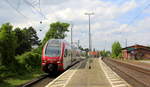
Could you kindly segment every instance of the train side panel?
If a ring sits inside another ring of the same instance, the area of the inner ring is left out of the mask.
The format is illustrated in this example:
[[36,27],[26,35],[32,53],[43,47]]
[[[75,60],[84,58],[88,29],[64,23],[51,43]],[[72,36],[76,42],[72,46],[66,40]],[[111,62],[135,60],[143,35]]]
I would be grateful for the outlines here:
[[71,63],[71,48],[69,44],[65,42],[64,43],[64,48],[65,46],[63,59],[64,69],[68,68],[69,65],[70,67]]

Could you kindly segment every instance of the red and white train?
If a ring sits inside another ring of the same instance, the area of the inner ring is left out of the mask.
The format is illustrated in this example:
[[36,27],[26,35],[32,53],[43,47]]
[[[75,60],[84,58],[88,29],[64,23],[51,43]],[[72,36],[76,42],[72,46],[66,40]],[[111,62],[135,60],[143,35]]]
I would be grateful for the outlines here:
[[80,60],[80,51],[77,47],[73,46],[65,41],[66,40],[60,39],[51,39],[53,40],[49,40],[45,45],[42,52],[42,70],[47,73],[55,73],[59,71],[63,71],[76,62]]

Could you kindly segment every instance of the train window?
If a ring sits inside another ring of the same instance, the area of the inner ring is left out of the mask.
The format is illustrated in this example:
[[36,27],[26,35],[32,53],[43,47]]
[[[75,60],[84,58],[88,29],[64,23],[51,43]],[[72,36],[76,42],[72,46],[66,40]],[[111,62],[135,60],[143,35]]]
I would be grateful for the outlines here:
[[69,50],[65,49],[65,52],[64,56],[67,57],[68,53],[68,51]]
[[47,46],[45,53],[45,55],[51,57],[55,57],[60,56],[60,47],[55,46],[57,47],[53,46]]
[[54,47],[60,46],[60,41],[58,40],[53,40],[49,42],[48,45],[49,46],[56,46]]

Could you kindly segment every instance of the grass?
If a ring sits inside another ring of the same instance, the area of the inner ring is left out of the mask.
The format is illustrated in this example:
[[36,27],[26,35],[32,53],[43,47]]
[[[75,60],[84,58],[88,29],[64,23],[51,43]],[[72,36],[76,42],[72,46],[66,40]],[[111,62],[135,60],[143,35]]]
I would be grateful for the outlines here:
[[34,70],[33,72],[22,74],[24,75],[17,75],[10,77],[8,77],[0,81],[0,87],[16,87],[20,85],[24,84],[37,77],[38,77],[44,73],[39,69]]

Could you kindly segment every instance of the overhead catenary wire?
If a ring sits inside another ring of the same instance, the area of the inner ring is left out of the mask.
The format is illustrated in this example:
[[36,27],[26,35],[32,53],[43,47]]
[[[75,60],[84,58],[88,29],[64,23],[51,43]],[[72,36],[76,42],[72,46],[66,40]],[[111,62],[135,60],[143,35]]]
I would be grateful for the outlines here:
[[143,10],[147,9],[150,5],[149,3],[148,5],[143,8],[140,13],[135,16],[128,24],[131,25],[133,23],[134,23],[135,20],[139,17],[140,17],[143,11]]
[[[41,0],[39,0],[39,10],[42,14],[43,13],[41,7]],[[47,19],[47,18],[46,17],[46,19]],[[41,21],[40,20],[40,22],[41,22]]]
[[30,19],[26,16],[16,8],[8,1],[10,0],[4,0],[9,6],[15,10],[15,11],[26,19]]
[[45,15],[38,9],[31,3],[27,0],[25,0],[23,1],[34,9],[45,19],[47,19]]
[[37,0],[30,0],[33,2],[30,2],[34,5],[37,5],[38,4]]
[[41,0],[39,0],[39,9],[41,13]]
[[[25,15],[20,11],[11,4],[9,0],[4,0],[7,4],[19,14],[22,16],[23,16],[23,18],[27,19],[30,26],[32,26],[33,22],[28,20],[32,20],[30,18]],[[20,2],[19,3],[20,5]],[[17,7],[18,7],[18,6],[17,5]]]
[[21,0],[19,0],[17,4],[17,9],[19,9],[20,8]]
[[[136,19],[140,17],[143,11],[143,10],[147,9],[150,5],[150,4],[149,4],[145,6],[133,19],[128,22],[126,27],[123,28],[128,28],[129,26],[130,25],[134,23]],[[121,33],[121,32],[120,31],[120,33]]]
[[[19,15],[23,16],[23,18],[30,20],[30,18],[22,13],[19,9],[21,2],[21,0],[19,0],[18,4],[17,2],[17,7],[14,7],[10,1],[8,0],[4,0],[10,7],[16,11]],[[32,21],[27,21],[30,23],[28,24],[33,24]],[[29,1],[29,3],[30,3],[30,2]],[[40,2],[39,1],[39,3],[40,3]],[[34,7],[34,6],[33,5],[33,7]]]
[[[145,9],[149,8],[150,4],[150,3],[146,5],[134,18],[127,23],[127,24],[123,29],[127,28],[132,24],[134,23],[136,19],[140,17],[142,13]],[[127,37],[125,38],[126,42],[125,40],[126,45],[124,46],[127,46],[128,41],[127,43],[128,39],[127,41]],[[119,33],[122,34],[122,32]],[[122,37],[123,37],[123,36],[122,35]]]
[[[43,15],[44,15],[44,18],[48,19],[45,16],[43,13],[41,8],[41,0],[36,0],[32,2],[31,3],[34,7],[37,6],[38,7],[38,9],[35,9],[36,11],[38,10],[39,12],[43,14],[42,17],[43,17]],[[39,22],[42,23],[42,21]],[[32,8],[33,8],[33,7]],[[38,9],[39,9],[39,10]]]

